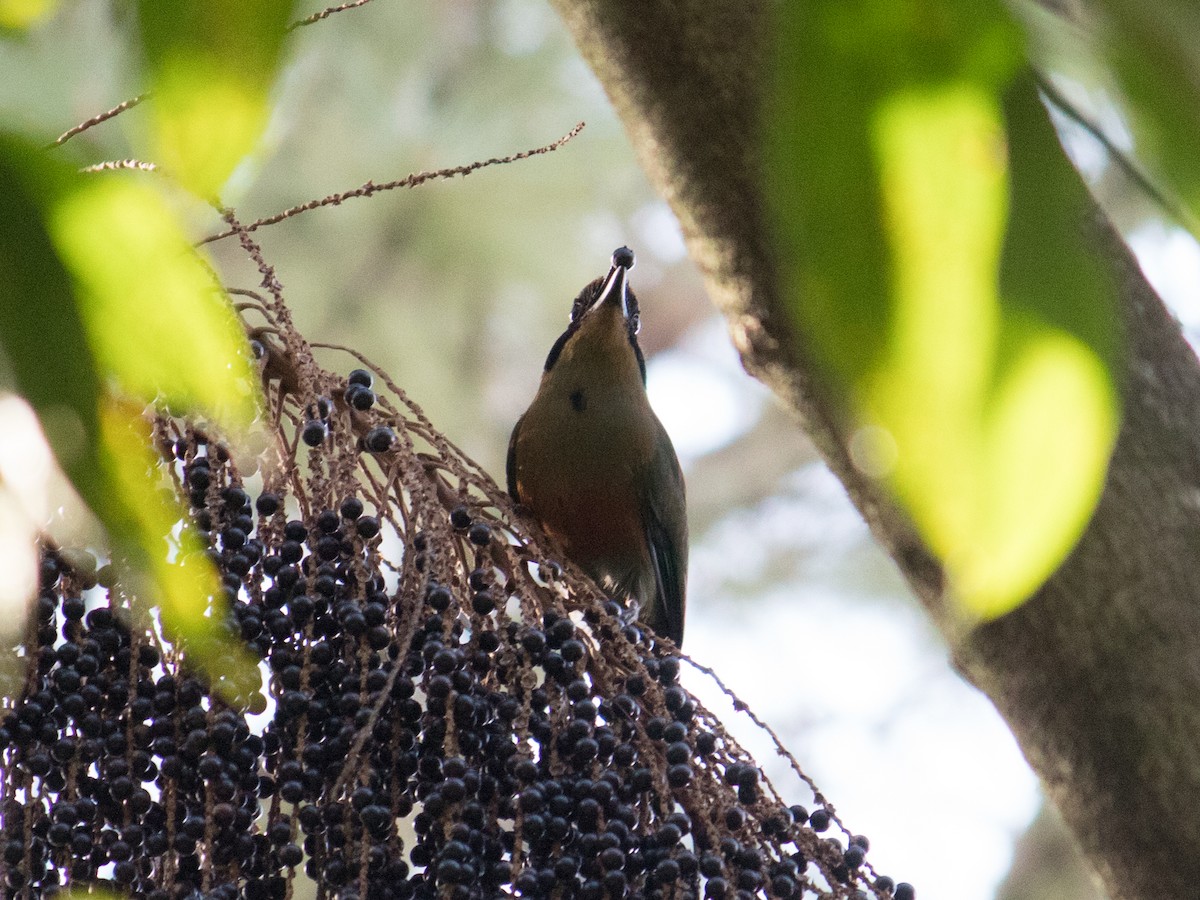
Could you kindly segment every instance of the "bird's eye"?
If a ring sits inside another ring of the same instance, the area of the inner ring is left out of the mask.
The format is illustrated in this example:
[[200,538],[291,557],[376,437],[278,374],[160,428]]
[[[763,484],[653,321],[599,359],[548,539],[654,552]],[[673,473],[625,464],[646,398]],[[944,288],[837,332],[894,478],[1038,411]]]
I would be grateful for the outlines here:
[[580,319],[583,315],[593,304],[599,295],[604,283],[604,278],[598,278],[585,286],[573,303],[570,317],[572,322]]

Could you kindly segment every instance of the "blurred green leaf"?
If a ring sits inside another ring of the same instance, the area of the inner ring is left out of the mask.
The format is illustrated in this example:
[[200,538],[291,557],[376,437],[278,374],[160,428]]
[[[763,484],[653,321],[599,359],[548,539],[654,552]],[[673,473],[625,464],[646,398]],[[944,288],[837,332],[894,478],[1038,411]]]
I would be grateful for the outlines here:
[[31,146],[12,137],[0,137],[0,283],[4,294],[0,304],[0,349],[15,381],[15,387],[36,409],[58,460],[83,497],[94,506],[105,494],[99,472],[97,403],[102,380],[79,313],[73,281],[61,262],[44,218],[47,194],[72,176],[69,166],[51,162]]
[[[0,348],[20,392],[33,404],[65,470],[107,531],[116,559],[127,559],[143,577],[136,596],[159,607],[168,632],[231,693],[244,693],[257,671],[239,643],[223,630],[220,584],[192,530],[178,528],[187,512],[164,497],[162,470],[152,450],[142,411],[147,402],[164,401],[182,411],[215,415],[228,427],[244,427],[258,408],[243,336],[229,307],[159,197],[150,188],[86,176],[15,139],[0,136],[0,279],[6,295],[0,305]],[[112,387],[139,400],[112,400]]]
[[1143,3],[1136,0],[1099,0],[1100,25],[1109,63],[1128,102],[1126,109],[1135,137],[1135,153],[1187,208],[1192,231],[1200,220],[1200,160],[1195,151],[1196,135],[1200,133],[1200,8],[1194,3],[1177,0]]
[[0,30],[17,30],[29,28],[50,15],[58,6],[57,0],[0,0]]
[[226,431],[238,433],[252,421],[258,411],[256,384],[243,330],[209,268],[190,245],[161,194],[151,187],[120,176],[87,180],[59,198],[51,217],[55,238],[82,289],[80,308],[99,364],[127,394],[149,400],[159,398],[176,412],[200,413],[217,419]]
[[1006,529],[1003,541],[998,536],[994,558],[976,562],[989,584],[1011,583],[1017,593],[1029,594],[1058,567],[1082,534],[1099,499],[1120,423],[1120,399],[1116,373],[1120,352],[1117,288],[1107,280],[1105,266],[1085,242],[1085,225],[1096,212],[1080,177],[1063,154],[1053,127],[1030,77],[1021,77],[1004,95],[1010,174],[1010,214],[1000,272],[1002,313],[993,386],[985,410],[1001,492],[994,487],[995,523]]
[[88,898],[88,900],[120,900],[123,895],[102,888],[98,888],[94,885],[88,885],[84,887],[70,886],[56,895],[64,900],[81,900],[81,898]]
[[1116,429],[1116,399],[1111,373],[1114,299],[1081,245],[1079,230],[1087,206],[1083,188],[1065,159],[1029,79],[1021,75],[1004,101],[1023,60],[1016,28],[999,4],[969,0],[933,5],[886,0],[824,1],[780,8],[776,83],[768,115],[768,171],[784,277],[798,329],[843,405],[852,454],[864,472],[884,479],[947,569],[950,592],[968,617],[996,617],[1021,602],[1057,567],[1081,532],[1098,497]]
[[132,568],[150,581],[150,587],[134,585],[138,596],[156,598],[165,633],[188,654],[189,661],[207,672],[230,699],[255,679],[256,663],[239,639],[224,626],[226,608],[215,568],[209,562],[194,529],[178,527],[187,518],[182,508],[161,490],[161,468],[152,448],[150,429],[138,404],[112,400],[103,403],[100,415],[104,469],[113,503],[103,517],[110,532],[119,536]]
[[137,7],[148,86],[156,96],[153,105],[155,144],[154,158],[191,191],[204,198],[213,199],[241,159],[253,148],[266,124],[270,111],[269,94],[279,66],[281,51],[294,4],[287,0],[139,0]]

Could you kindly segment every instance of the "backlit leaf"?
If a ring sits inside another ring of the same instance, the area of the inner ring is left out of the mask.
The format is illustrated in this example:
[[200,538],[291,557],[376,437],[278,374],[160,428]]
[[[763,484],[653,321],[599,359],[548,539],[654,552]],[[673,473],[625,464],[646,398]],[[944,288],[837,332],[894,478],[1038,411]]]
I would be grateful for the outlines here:
[[254,682],[256,668],[253,658],[223,623],[225,609],[220,582],[193,528],[181,526],[184,516],[181,508],[161,491],[158,461],[151,449],[150,431],[138,404],[110,400],[101,409],[102,459],[113,507],[105,517],[106,526],[122,539],[122,547],[135,570],[143,574],[147,583],[135,586],[138,596],[159,608],[166,635],[188,655],[190,661],[209,673],[218,686],[227,685],[226,695],[239,693],[235,686]]
[[244,429],[257,413],[255,385],[244,333],[210,269],[189,244],[161,195],[151,186],[121,177],[88,180],[60,198],[53,215],[54,236],[83,290],[80,307],[98,362],[127,394],[149,400],[160,398],[175,412],[201,413],[217,419],[228,431]]
[[1186,207],[1193,232],[1200,221],[1200,160],[1195,151],[1196,136],[1200,131],[1200,7],[1186,0],[1159,0],[1153,4],[1134,0],[1099,0],[1097,6],[1101,43],[1111,69],[1129,103],[1126,108],[1135,137],[1134,152]]
[[34,25],[51,14],[58,4],[57,0],[0,0],[0,30],[16,30],[28,28]]
[[45,219],[46,193],[72,176],[67,165],[51,163],[28,144],[7,136],[0,140],[0,335],[0,351],[18,390],[36,410],[59,461],[83,497],[93,505],[104,495],[99,473],[97,403],[103,382],[79,312],[74,284],[55,247]]
[[852,451],[865,448],[863,470],[884,480],[946,567],[950,595],[967,618],[998,616],[1022,601],[1055,569],[1080,536],[1099,493],[1118,423],[1112,371],[1115,299],[1081,244],[1080,228],[1088,208],[1083,188],[1064,156],[1027,76],[1015,27],[1000,4],[967,0],[934,5],[880,0],[818,2],[779,7],[777,78],[768,111],[768,174],[783,275],[797,328],[841,406]]
[[[164,626],[197,664],[207,667],[220,689],[242,694],[257,672],[241,644],[223,629],[220,584],[193,530],[180,527],[187,513],[162,490],[163,473],[149,442],[149,429],[141,414],[148,402],[165,401],[180,410],[217,416],[228,427],[244,427],[257,408],[243,336],[227,303],[157,195],[148,187],[84,176],[13,138],[0,138],[0,279],[5,294],[0,306],[0,350],[17,389],[32,403],[65,470],[106,529],[115,559],[132,563],[137,599],[160,610]],[[113,400],[114,389],[137,399]]]
[[153,110],[155,145],[154,159],[200,197],[214,198],[241,159],[252,149],[264,129],[270,112],[269,93],[274,82],[293,5],[289,0],[139,0],[137,6],[148,85],[154,94]]

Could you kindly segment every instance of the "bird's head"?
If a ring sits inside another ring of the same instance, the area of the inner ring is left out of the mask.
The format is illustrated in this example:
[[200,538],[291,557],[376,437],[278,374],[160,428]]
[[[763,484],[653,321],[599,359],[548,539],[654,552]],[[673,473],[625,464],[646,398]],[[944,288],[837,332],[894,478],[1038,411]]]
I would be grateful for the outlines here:
[[634,252],[627,247],[622,247],[613,252],[609,274],[594,280],[584,287],[573,303],[569,325],[552,348],[546,362],[545,371],[550,371],[568,344],[574,341],[609,343],[613,331],[619,329],[636,358],[644,383],[645,377],[644,360],[636,338],[640,328],[640,313],[637,299],[629,284],[629,272],[635,264]]
[[605,276],[594,280],[584,287],[574,302],[571,313],[571,324],[579,324],[589,315],[607,306],[620,309],[631,337],[635,338],[640,328],[640,319],[637,299],[629,285],[628,273],[635,265],[635,254],[627,247],[622,247],[613,252],[610,272]]

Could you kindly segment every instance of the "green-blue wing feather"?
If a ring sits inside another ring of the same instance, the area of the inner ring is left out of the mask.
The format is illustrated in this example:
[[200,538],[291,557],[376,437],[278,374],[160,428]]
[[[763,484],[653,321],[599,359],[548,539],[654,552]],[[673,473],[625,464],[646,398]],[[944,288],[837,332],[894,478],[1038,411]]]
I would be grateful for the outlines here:
[[671,442],[661,424],[657,422],[659,431],[655,456],[651,461],[651,481],[656,487],[642,515],[656,582],[656,596],[650,609],[643,611],[643,617],[656,632],[671,638],[677,644],[682,645],[685,613],[688,542],[685,489],[681,468]]

